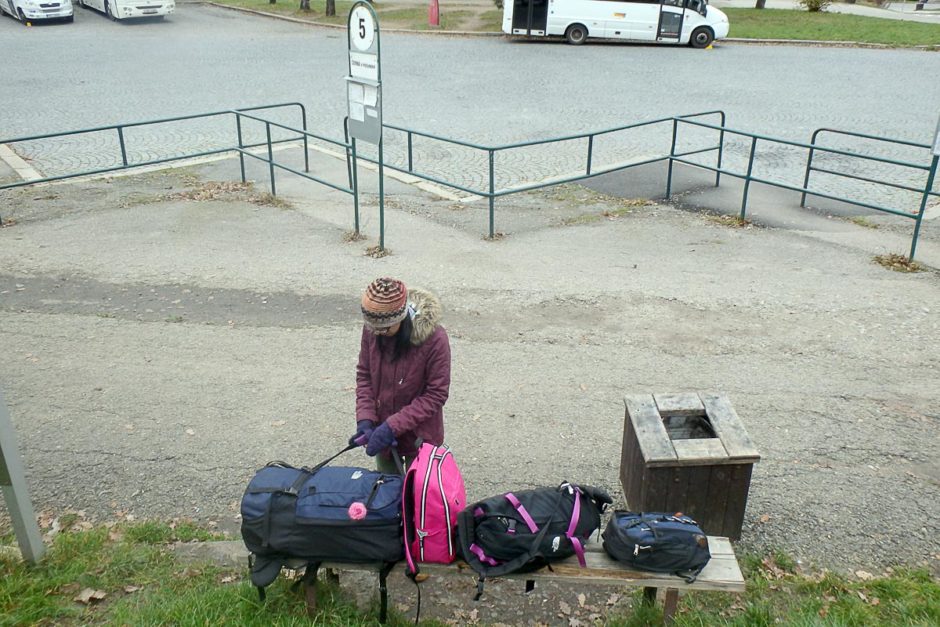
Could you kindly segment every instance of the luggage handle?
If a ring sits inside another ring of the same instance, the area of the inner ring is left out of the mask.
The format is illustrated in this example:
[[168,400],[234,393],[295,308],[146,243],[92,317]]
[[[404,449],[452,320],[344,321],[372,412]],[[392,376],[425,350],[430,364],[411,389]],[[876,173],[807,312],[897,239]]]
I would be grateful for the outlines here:
[[[351,443],[335,454],[311,468],[305,467],[298,469],[301,473],[292,485],[283,492],[296,496],[308,477],[315,474],[330,462],[346,452],[359,447],[356,443]],[[401,459],[395,447],[391,447],[392,455],[398,470],[403,475],[404,471]]]

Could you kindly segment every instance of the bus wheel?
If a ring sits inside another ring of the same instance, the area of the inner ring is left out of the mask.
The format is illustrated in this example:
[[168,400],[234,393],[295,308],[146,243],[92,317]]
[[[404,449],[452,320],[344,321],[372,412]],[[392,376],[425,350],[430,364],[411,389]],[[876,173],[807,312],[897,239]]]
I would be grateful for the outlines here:
[[105,12],[107,16],[111,21],[116,20],[116,18],[113,12],[113,10],[110,3],[106,0],[105,5]]
[[693,31],[690,38],[690,44],[692,47],[701,49],[706,48],[713,42],[714,36],[712,30],[706,27],[700,27]]
[[580,24],[574,24],[569,26],[565,34],[568,44],[577,45],[583,44],[587,37],[587,31],[586,27]]

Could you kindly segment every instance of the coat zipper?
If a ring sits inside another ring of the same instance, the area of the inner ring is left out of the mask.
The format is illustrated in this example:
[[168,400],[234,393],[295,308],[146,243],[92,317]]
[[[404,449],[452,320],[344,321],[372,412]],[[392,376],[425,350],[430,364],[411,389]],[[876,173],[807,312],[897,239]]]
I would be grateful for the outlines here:
[[450,453],[449,449],[446,447],[441,447],[445,450],[438,462],[437,472],[439,485],[445,513],[445,519],[447,527],[448,553],[449,558],[454,556],[454,552],[452,535],[450,531],[450,520],[449,505],[447,496],[444,492],[442,477],[442,468],[443,462]]

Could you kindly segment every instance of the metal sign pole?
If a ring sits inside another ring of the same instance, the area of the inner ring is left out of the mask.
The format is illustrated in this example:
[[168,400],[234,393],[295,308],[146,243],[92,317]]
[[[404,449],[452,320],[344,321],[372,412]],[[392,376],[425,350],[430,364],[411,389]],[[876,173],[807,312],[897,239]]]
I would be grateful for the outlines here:
[[379,23],[373,7],[367,2],[360,0],[353,5],[349,13],[347,34],[349,65],[349,74],[346,78],[348,114],[350,137],[376,145],[378,149],[379,193],[379,248],[384,251],[384,159],[382,139],[382,102]]
[[11,517],[15,533],[23,558],[30,562],[35,563],[41,558],[45,550],[30,499],[20,456],[18,451],[15,432],[8,412],[2,390],[0,390],[0,484],[6,505]]

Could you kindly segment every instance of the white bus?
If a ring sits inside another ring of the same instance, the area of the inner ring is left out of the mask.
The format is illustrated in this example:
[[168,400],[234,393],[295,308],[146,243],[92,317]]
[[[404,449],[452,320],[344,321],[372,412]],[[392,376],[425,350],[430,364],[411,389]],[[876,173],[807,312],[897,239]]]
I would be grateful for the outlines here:
[[529,37],[564,36],[570,44],[581,44],[589,37],[639,42],[689,44],[697,48],[706,48],[716,39],[728,36],[729,22],[725,13],[707,5],[707,0],[504,0],[503,33]]
[[0,16],[4,12],[25,23],[46,20],[59,19],[69,22],[73,22],[73,7],[70,0],[0,0]]
[[119,20],[131,18],[163,17],[175,11],[175,0],[77,0],[78,4],[84,8],[90,8],[98,10],[113,20]]

